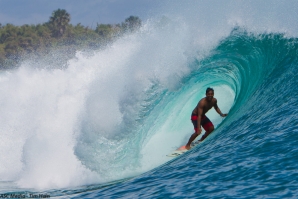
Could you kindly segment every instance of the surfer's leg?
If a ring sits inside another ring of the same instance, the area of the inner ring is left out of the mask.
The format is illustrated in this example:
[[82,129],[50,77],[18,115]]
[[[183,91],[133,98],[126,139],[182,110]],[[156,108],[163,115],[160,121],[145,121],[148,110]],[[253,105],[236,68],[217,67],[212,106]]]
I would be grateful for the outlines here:
[[185,147],[189,150],[190,148],[190,144],[191,146],[192,140],[193,142],[198,135],[196,132],[197,132],[197,120],[193,119],[190,121],[192,121],[194,128],[195,132],[193,133],[189,139],[189,140]]
[[201,123],[206,132],[205,133],[201,138],[199,141],[203,141],[206,137],[208,137],[210,133],[214,130],[214,126],[212,122],[210,121],[208,117],[205,117],[203,121],[202,119],[202,123]]
[[194,133],[193,133],[189,139],[189,140],[186,146],[185,145],[186,149],[190,150],[188,149],[190,149],[190,144],[191,146],[192,140],[193,142],[198,135],[196,132]]
[[205,138],[209,136],[209,134],[211,134],[214,129],[214,126],[213,125],[209,127],[209,128],[201,138],[199,141],[203,141]]

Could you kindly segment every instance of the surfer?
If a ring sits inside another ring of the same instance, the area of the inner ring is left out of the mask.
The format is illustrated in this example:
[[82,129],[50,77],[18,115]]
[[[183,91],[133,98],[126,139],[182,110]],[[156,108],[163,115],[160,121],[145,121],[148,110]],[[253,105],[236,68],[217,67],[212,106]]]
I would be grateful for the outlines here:
[[192,134],[185,148],[189,150],[191,145],[192,141],[194,141],[197,136],[201,134],[202,131],[201,126],[205,129],[206,132],[199,141],[203,141],[214,129],[214,125],[212,123],[209,119],[205,114],[206,114],[213,106],[216,111],[221,117],[226,117],[227,115],[228,114],[223,114],[217,105],[217,100],[214,96],[214,91],[213,89],[208,87],[206,90],[206,97],[202,98],[197,105],[193,111],[191,116],[192,124],[193,122],[195,132]]

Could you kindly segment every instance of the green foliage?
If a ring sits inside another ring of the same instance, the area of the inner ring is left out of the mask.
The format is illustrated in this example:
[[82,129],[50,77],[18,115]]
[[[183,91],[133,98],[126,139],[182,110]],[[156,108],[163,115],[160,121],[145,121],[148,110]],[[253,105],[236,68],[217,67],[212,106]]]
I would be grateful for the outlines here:
[[128,17],[130,18],[125,19],[125,22],[123,23],[122,24],[123,29],[127,31],[134,31],[140,28],[141,26],[141,19],[140,21],[139,17],[133,16]]
[[118,36],[126,32],[131,32],[137,30],[141,25],[141,21],[138,17],[132,16],[126,19],[123,23],[114,25],[110,24],[97,24],[95,30],[91,29],[80,24],[80,23],[74,26],[70,23],[71,16],[65,9],[58,9],[53,12],[49,19],[49,21],[43,24],[15,26],[11,24],[2,25],[0,22],[0,69],[14,67],[20,61],[28,56],[38,56],[45,55],[54,49],[59,49],[64,52],[71,52],[70,56],[74,54],[76,50],[85,49],[97,49],[116,39]]
[[112,25],[108,24],[97,24],[97,28],[96,26],[95,32],[101,36],[102,37],[106,39],[107,39],[111,38],[113,34],[113,30]]
[[6,58],[5,53],[6,55],[5,51],[4,46],[3,44],[0,44],[0,65],[3,65],[3,63]]
[[59,9],[53,12],[51,18],[50,16],[49,24],[52,30],[52,33],[54,37],[58,37],[58,38],[63,36],[70,21],[70,14],[65,11],[67,10],[61,9],[63,10]]

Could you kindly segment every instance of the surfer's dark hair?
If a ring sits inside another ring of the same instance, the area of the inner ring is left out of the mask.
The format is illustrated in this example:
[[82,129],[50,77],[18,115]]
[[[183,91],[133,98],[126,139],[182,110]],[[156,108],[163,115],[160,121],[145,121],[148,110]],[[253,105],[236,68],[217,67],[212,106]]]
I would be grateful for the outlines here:
[[213,91],[214,93],[214,89],[209,87],[206,89],[206,95],[209,91]]

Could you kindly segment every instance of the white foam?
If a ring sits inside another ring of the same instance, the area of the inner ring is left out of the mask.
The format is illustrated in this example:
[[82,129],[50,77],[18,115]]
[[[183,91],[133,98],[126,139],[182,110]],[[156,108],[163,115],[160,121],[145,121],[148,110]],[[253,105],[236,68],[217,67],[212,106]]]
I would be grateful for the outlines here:
[[[109,181],[135,175],[157,166],[166,161],[165,153],[186,142],[193,130],[189,118],[189,114],[200,97],[204,96],[204,91],[199,91],[194,88],[180,95],[174,94],[180,91],[180,79],[190,73],[189,63],[195,58],[203,58],[223,37],[227,36],[236,24],[254,31],[283,31],[290,35],[297,34],[298,22],[296,17],[297,1],[264,1],[257,3],[253,1],[230,1],[220,2],[215,0],[206,2],[189,1],[189,3],[172,1],[162,13],[167,19],[160,20],[160,18],[148,20],[139,32],[122,37],[106,49],[96,52],[94,56],[86,57],[78,52],[75,59],[69,61],[67,69],[46,69],[42,66],[24,64],[16,71],[2,72],[0,76],[0,181],[16,181],[20,187],[44,189],[57,188]],[[149,94],[154,83],[162,90],[169,89],[174,96],[161,107],[155,108],[145,120],[139,116],[147,110],[160,90]],[[233,102],[233,93],[226,87],[215,87],[219,105],[223,112],[228,111]],[[221,121],[216,113],[210,112],[210,119],[217,124]],[[204,83],[195,86],[205,87]]]

